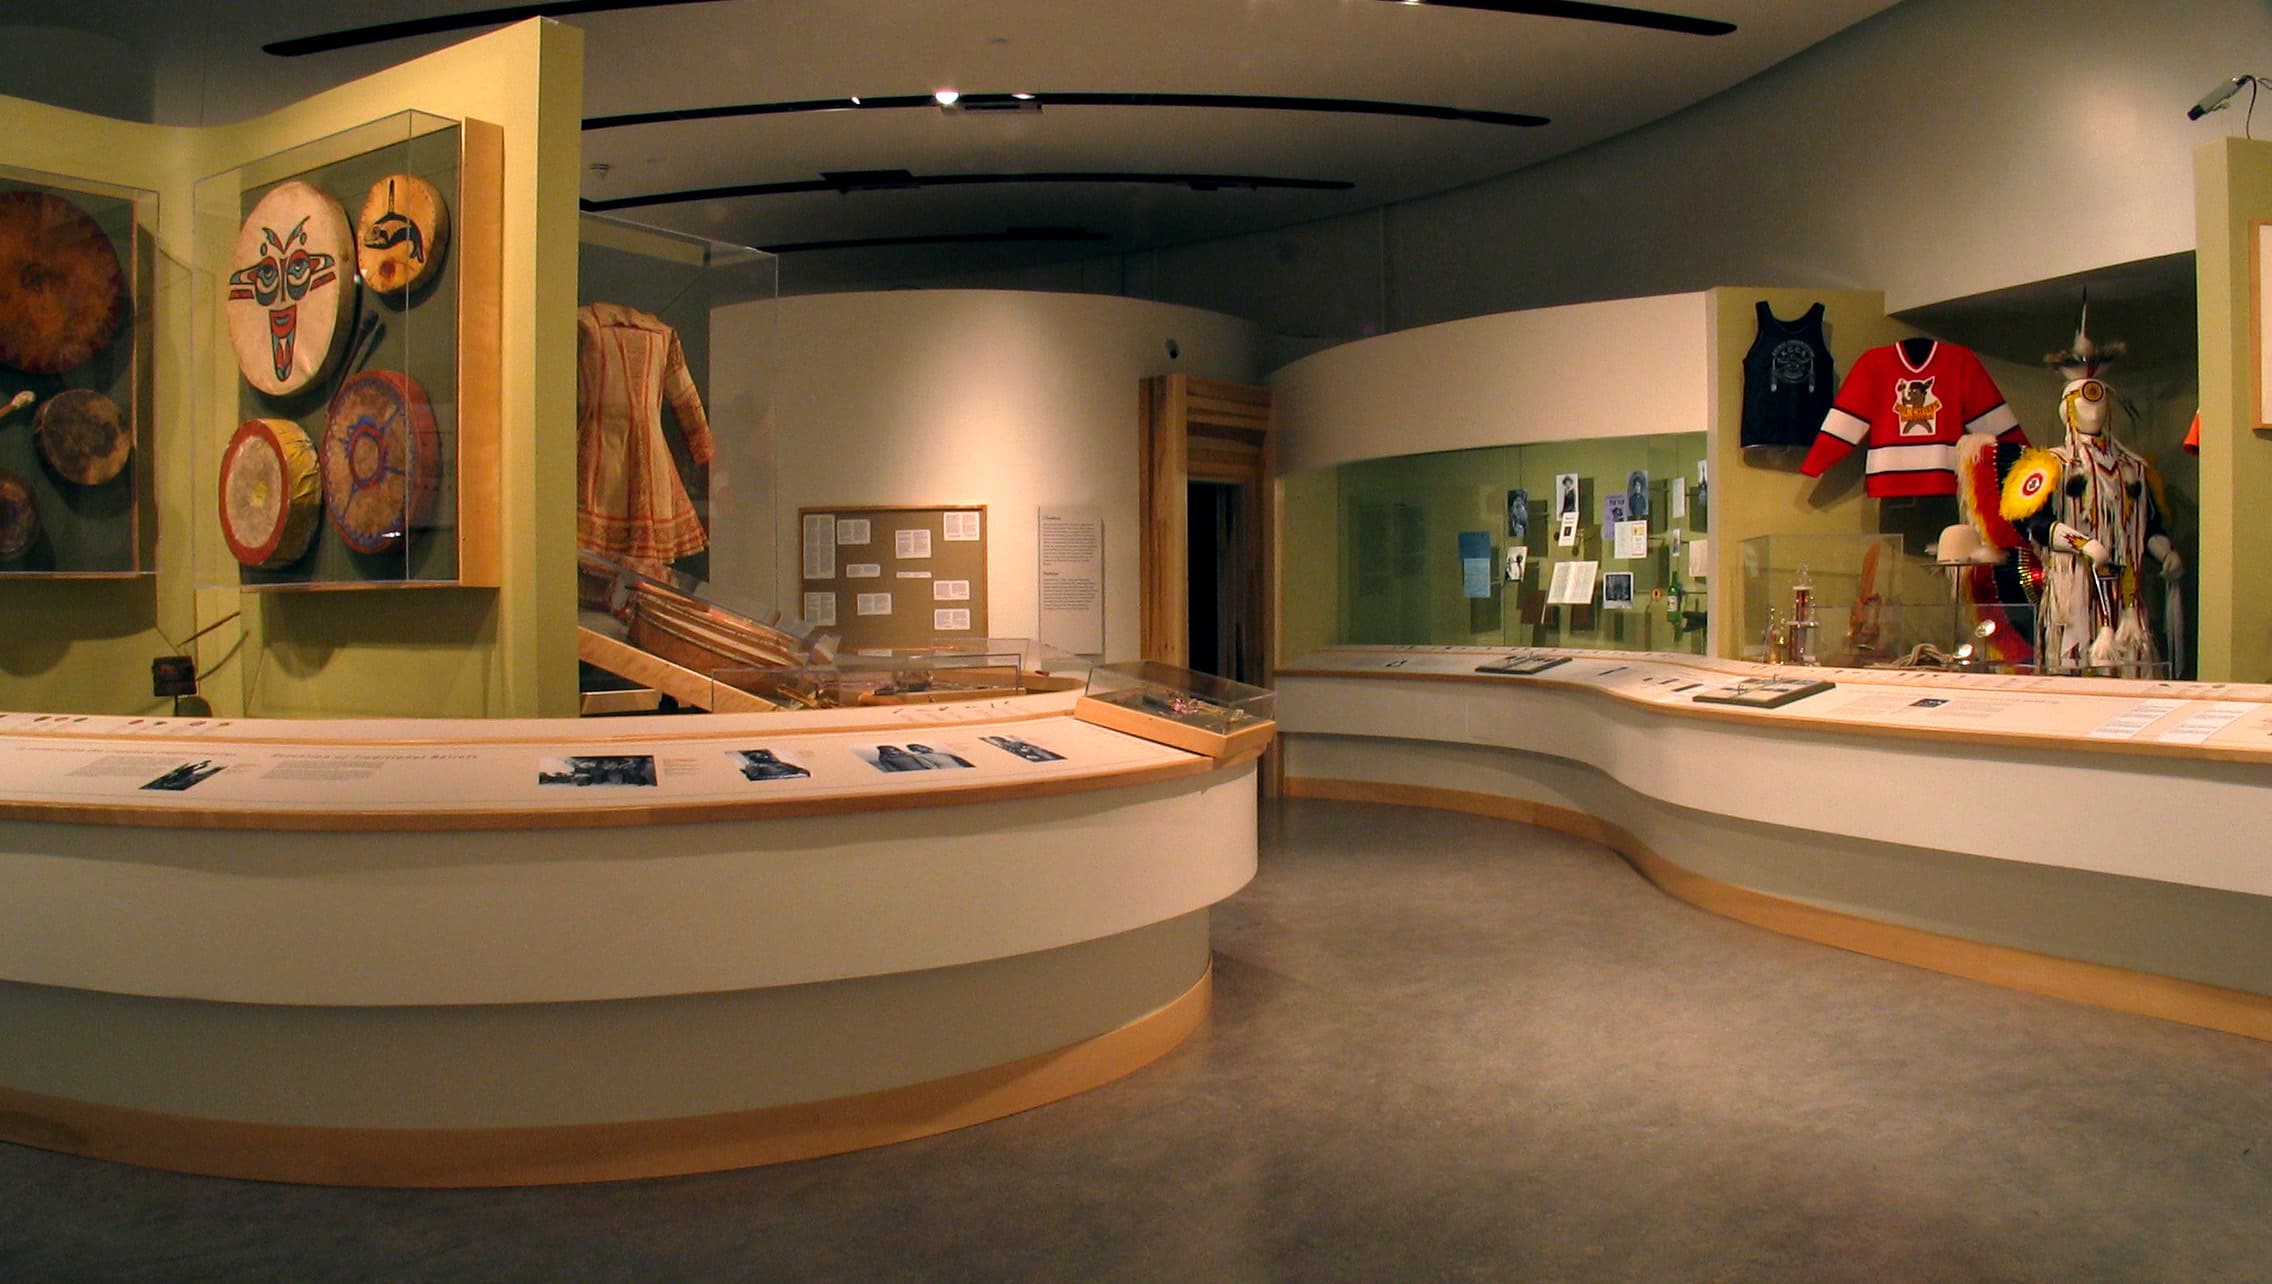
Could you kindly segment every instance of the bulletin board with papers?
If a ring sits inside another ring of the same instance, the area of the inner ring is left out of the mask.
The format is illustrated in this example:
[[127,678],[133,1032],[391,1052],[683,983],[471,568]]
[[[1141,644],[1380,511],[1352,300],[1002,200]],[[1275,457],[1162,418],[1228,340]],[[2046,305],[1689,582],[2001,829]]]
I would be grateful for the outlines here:
[[790,607],[819,630],[839,634],[843,650],[925,647],[940,641],[988,637],[986,570],[988,523],[984,505],[953,506],[804,508],[799,510],[801,595]]

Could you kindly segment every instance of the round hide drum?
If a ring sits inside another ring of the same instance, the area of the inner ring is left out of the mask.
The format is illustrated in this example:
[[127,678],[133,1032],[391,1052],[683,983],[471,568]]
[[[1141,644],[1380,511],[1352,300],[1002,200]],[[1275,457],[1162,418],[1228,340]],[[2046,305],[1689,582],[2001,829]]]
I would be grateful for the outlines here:
[[261,198],[241,226],[230,267],[226,312],[229,333],[241,372],[249,383],[263,393],[280,396],[298,392],[321,378],[349,337],[353,307],[352,276],[353,236],[339,202],[307,183],[295,180],[278,185]]
[[42,191],[19,190],[0,193],[0,363],[34,374],[59,374],[85,363],[112,338],[125,316],[126,279],[112,241],[83,209],[63,197]]
[[365,286],[389,295],[410,290],[431,276],[446,251],[450,228],[447,204],[438,189],[427,180],[408,174],[393,174],[373,185],[366,197],[356,225],[358,267]]
[[36,504],[28,485],[22,477],[5,470],[0,470],[0,563],[15,559],[27,552],[38,538],[40,526]]
[[314,536],[322,506],[321,477],[316,452],[306,433],[293,422],[280,419],[256,419],[243,422],[226,448],[220,470],[220,514],[223,537],[236,560],[249,567],[270,568],[287,565],[305,554]]
[[101,485],[120,475],[133,449],[133,434],[119,405],[108,396],[90,389],[70,389],[54,396],[40,406],[36,416],[34,432],[44,459],[59,476],[83,486]]
[[362,553],[382,552],[398,544],[409,531],[430,523],[439,488],[439,438],[430,402],[418,382],[400,371],[371,370],[346,379],[331,407],[321,447],[323,489],[330,522],[348,547]]

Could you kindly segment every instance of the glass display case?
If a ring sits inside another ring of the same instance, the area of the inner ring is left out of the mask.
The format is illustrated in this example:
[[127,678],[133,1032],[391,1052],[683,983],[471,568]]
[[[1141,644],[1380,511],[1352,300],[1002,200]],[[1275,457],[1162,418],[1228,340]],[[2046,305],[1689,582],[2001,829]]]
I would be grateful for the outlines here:
[[502,396],[497,314],[501,283],[501,134],[494,126],[409,110],[205,177],[194,188],[200,308],[198,368],[213,375],[200,389],[201,421],[217,436],[194,451],[200,507],[194,552],[200,586],[262,592],[394,588],[423,585],[495,587],[500,583],[499,481]]
[[[744,614],[765,614],[782,602],[775,581],[776,477],[771,413],[778,305],[778,260],[758,250],[585,214],[579,223],[579,436],[618,444],[613,452],[579,450],[579,495],[593,497],[578,513],[578,550],[655,571],[665,567],[702,583],[707,597]],[[679,512],[634,511],[607,496],[635,489],[671,497]],[[635,385],[648,388],[636,401],[608,390]]]
[[1336,468],[1340,596],[1337,641],[1350,644],[1539,646],[1702,653],[1708,608],[1709,490],[1703,433],[1679,433],[1441,452],[1356,462]]
[[1220,758],[1262,748],[1274,734],[1275,692],[1156,661],[1137,661],[1092,666],[1076,715],[1081,719],[1195,752]]
[[1768,662],[1863,667],[1887,663],[1923,642],[1953,650],[1946,586],[1929,570],[1910,565],[1897,534],[1822,533],[1761,536],[1741,542],[1743,620],[1740,631],[1743,658]]
[[944,703],[1022,695],[1049,685],[1046,678],[1025,668],[1023,651],[1013,639],[997,652],[963,647],[838,655],[831,659],[784,669],[730,668],[712,672],[714,682],[756,695],[785,708],[834,708]]
[[152,369],[150,304],[160,266],[150,247],[157,228],[158,198],[155,192],[0,166],[0,579],[110,578],[150,574],[154,559],[155,504],[147,407]]
[[1769,662],[1854,667],[1904,667],[2089,677],[2168,678],[2174,667],[2167,662],[2056,668],[2039,663],[2038,614],[2015,569],[1968,561],[1937,562],[1906,553],[1901,535],[1892,533],[1768,534],[1741,543],[1742,593],[1741,657]]

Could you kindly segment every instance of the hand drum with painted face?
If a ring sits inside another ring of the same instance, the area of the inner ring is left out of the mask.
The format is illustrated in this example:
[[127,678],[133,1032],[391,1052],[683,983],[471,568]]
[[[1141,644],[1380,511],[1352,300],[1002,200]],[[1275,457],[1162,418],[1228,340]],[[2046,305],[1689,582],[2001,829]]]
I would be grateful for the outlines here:
[[367,195],[356,225],[358,265],[365,286],[388,295],[409,290],[431,277],[446,251],[450,228],[446,201],[432,183],[409,174],[393,174],[373,185]]
[[353,237],[340,204],[308,183],[295,180],[278,185],[263,196],[241,226],[229,275],[226,311],[230,336],[244,378],[261,392],[280,396],[298,392],[321,378],[347,340],[353,308],[352,273]]

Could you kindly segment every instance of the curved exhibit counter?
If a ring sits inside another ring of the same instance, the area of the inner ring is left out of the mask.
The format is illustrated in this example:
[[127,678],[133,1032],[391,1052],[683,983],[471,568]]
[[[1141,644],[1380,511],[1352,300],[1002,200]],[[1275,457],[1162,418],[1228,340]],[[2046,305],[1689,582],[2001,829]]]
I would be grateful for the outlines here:
[[591,722],[308,722],[0,715],[0,1064],[0,1139],[149,1165],[234,1176],[369,1185],[504,1185],[694,1172],[817,1155],[929,1134],[1051,1101],[1124,1074],[1172,1048],[1205,1016],[1210,974],[1207,908],[1247,883],[1256,867],[1255,749],[1214,759],[1078,720],[1072,692],[957,705]]
[[[1969,977],[2272,1039],[2272,686],[2005,677],[1914,671],[1795,669],[1677,655],[1496,649],[1351,647],[1307,655],[1276,672],[1287,794],[1443,807],[1547,825],[1606,843],[1666,891],[1705,908],[1795,935]],[[1767,679],[1831,685],[1770,708],[1789,690],[1759,687]]]

